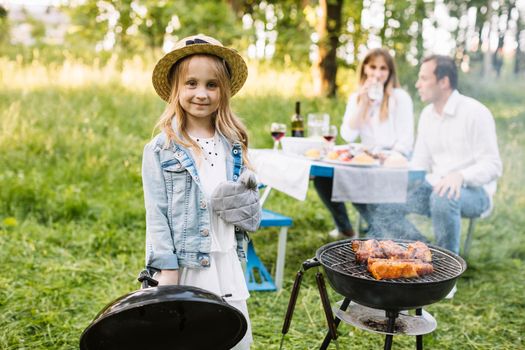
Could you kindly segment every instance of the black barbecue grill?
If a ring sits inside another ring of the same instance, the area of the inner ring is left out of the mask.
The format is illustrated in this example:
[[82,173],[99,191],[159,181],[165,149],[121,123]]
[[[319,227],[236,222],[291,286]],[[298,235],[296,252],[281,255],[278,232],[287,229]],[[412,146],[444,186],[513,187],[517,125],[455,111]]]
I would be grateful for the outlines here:
[[[336,242],[332,245],[328,245],[323,247],[324,248],[319,255],[319,261],[323,264],[335,271],[349,276],[353,276],[378,282],[384,282],[402,284],[413,284],[435,282],[440,282],[458,277],[463,272],[465,267],[463,263],[449,253],[445,253],[442,249],[430,247],[432,254],[432,262],[434,270],[431,274],[416,278],[412,278],[386,279],[378,281],[367,271],[366,265],[360,265],[355,263],[355,253],[352,249],[352,241],[346,242]],[[398,245],[407,248],[408,243],[402,243],[397,241]]]
[[[395,323],[401,311],[416,309],[416,315],[422,315],[422,307],[439,301],[445,297],[455,285],[457,279],[466,269],[466,263],[462,258],[447,250],[436,246],[429,245],[432,255],[432,263],[435,270],[430,274],[416,278],[407,278],[376,280],[367,270],[367,266],[357,264],[352,247],[352,240],[344,240],[328,244],[318,249],[315,257],[304,262],[301,269],[296,276],[282,330],[283,339],[289,328],[303,275],[305,271],[313,267],[322,266],[330,284],[335,291],[345,297],[339,311],[345,312],[352,301],[371,308],[384,310],[388,322],[386,332],[385,349],[390,349],[392,344],[392,337],[395,332]],[[333,315],[322,273],[319,271],[316,276],[319,291],[326,317],[329,331],[320,349],[326,349],[331,340],[337,340],[336,329],[341,320]],[[403,240],[393,240],[398,244],[405,247],[413,241]],[[422,335],[417,335],[417,348],[422,350]]]
[[188,350],[227,350],[236,345],[245,335],[247,328],[247,322],[242,312],[227,303],[224,298],[232,295],[219,296],[203,289],[189,286],[173,285],[158,286],[158,281],[154,280],[148,270],[143,270],[138,278],[142,285],[142,289],[127,294],[115,300],[106,306],[83,332],[80,341],[80,350],[137,350],[148,349],[165,350],[169,349]]

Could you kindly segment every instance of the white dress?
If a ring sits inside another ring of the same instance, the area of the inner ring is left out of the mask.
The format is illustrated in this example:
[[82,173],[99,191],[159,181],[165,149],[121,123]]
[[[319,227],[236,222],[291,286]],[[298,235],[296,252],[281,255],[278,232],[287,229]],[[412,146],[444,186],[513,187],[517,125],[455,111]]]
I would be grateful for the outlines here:
[[237,244],[234,232],[234,226],[221,219],[211,208],[210,198],[212,193],[218,184],[226,180],[226,158],[224,145],[216,133],[213,138],[202,138],[192,137],[201,147],[202,155],[197,155],[194,151],[192,154],[195,160],[201,182],[201,188],[206,198],[210,214],[211,232],[210,268],[204,269],[180,268],[180,284],[202,288],[224,297],[227,303],[241,311],[247,320],[248,328],[244,338],[232,349],[239,350],[249,349],[253,341],[249,316],[246,301],[249,296],[241,264],[237,255]]

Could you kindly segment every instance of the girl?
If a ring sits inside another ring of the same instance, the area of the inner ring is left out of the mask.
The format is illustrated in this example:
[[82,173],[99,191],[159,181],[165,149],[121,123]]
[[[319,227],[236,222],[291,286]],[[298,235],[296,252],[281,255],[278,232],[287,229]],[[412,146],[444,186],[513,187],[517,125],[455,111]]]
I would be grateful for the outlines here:
[[[360,68],[358,90],[350,95],[341,127],[341,136],[348,142],[354,142],[358,136],[365,148],[379,150],[394,150],[407,156],[411,154],[413,143],[413,105],[410,96],[403,90],[399,86],[394,60],[387,50],[379,48],[368,52]],[[333,238],[340,237],[353,237],[355,234],[347,214],[344,202],[331,202],[333,182],[331,178],[324,178],[318,177],[314,179],[314,184],[320,197],[331,213],[338,229],[329,233]],[[369,225],[371,220],[367,204],[353,204]]]
[[189,285],[202,288],[224,297],[228,303],[242,311],[248,322],[248,332],[235,349],[249,349],[252,338],[246,301],[249,296],[240,262],[245,256],[242,243],[245,233],[242,229],[223,219],[211,207],[211,196],[215,189],[222,186],[226,180],[237,181],[246,168],[248,143],[246,128],[232,112],[229,103],[230,99],[243,85],[247,76],[247,67],[242,57],[235,51],[225,47],[216,39],[200,34],[180,40],[174,50],[164,56],[157,64],[153,73],[153,84],[157,93],[168,103],[157,125],[163,131],[145,146],[142,169],[146,214],[146,267],[156,272],[154,276],[160,285],[173,284]]

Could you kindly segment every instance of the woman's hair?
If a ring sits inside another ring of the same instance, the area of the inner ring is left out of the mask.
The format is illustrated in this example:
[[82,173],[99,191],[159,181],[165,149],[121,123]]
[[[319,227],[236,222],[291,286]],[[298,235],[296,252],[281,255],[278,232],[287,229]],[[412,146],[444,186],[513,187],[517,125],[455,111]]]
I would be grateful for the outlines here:
[[380,113],[380,121],[382,122],[388,119],[389,98],[393,91],[393,89],[399,87],[399,83],[396,71],[395,63],[393,58],[387,50],[382,48],[377,48],[369,51],[365,57],[361,65],[359,75],[359,83],[363,84],[368,78],[365,73],[365,66],[378,57],[382,57],[387,65],[389,72],[388,78],[384,84],[383,91],[384,89],[384,96],[381,104]]
[[[187,73],[190,60],[197,55],[192,55],[182,59],[173,66],[170,71],[170,80],[172,87],[168,103],[155,127],[165,132],[167,136],[167,142],[172,141],[185,147],[192,148],[197,154],[201,154],[201,150],[197,143],[190,137],[186,130],[187,126],[187,118],[186,113],[180,104],[179,99],[180,91],[184,84]],[[249,164],[247,157],[248,141],[247,129],[237,116],[230,109],[230,101],[231,95],[229,71],[224,60],[214,55],[203,55],[212,58],[214,71],[218,81],[219,93],[219,105],[217,110],[212,117],[215,129],[219,131],[230,143],[237,142],[241,143],[244,164],[248,166]]]

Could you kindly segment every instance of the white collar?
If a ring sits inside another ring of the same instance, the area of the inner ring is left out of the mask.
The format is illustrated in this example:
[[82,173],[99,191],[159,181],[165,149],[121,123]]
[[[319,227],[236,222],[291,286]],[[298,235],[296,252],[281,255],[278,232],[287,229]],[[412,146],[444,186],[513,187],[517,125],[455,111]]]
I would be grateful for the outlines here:
[[[460,101],[460,96],[462,95],[457,91],[459,90],[455,89],[448,98],[443,109],[443,113],[442,116],[445,117],[454,117],[457,107]],[[435,106],[433,103],[432,108],[433,114],[436,116],[440,116],[438,112],[436,111]]]
[[454,116],[458,105],[460,101],[460,96],[461,96],[458,90],[454,90],[450,96],[449,97],[444,107],[443,112],[444,115],[452,117]]

